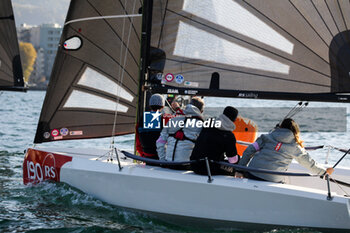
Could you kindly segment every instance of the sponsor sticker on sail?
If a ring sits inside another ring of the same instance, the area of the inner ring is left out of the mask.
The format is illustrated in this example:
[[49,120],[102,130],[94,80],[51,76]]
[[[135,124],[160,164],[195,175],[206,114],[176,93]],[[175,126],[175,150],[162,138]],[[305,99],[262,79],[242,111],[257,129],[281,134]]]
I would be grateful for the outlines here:
[[186,86],[193,87],[199,87],[199,83],[197,82],[193,82],[188,81],[184,82],[185,87]]
[[76,136],[83,135],[83,131],[81,130],[79,131],[71,131],[70,130],[69,135],[74,136]]
[[57,129],[53,129],[51,132],[51,134],[53,137],[57,137],[59,135],[59,131]]
[[174,75],[171,73],[169,73],[165,75],[165,80],[168,82],[172,82],[174,79]]
[[179,84],[183,83],[184,81],[184,77],[183,76],[179,74],[179,76],[178,74],[175,78],[175,82]]
[[67,136],[69,132],[70,131],[66,128],[61,128],[60,130],[60,134],[63,136]]

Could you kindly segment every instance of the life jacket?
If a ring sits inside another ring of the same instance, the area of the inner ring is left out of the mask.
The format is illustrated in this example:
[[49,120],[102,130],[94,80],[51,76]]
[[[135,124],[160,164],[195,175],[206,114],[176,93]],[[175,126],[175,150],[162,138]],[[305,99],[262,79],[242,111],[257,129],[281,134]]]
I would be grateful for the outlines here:
[[[173,134],[169,134],[169,136],[174,137],[176,139],[175,143],[172,157],[172,161],[174,161],[175,154],[178,141],[181,141],[188,140],[194,143],[197,141],[192,139],[191,139],[187,137],[184,133],[183,128],[181,128]],[[189,117],[185,117],[185,121],[184,126],[185,126],[188,119],[192,119],[193,118],[197,119],[201,121],[203,121],[204,120],[200,117],[196,116],[193,116]]]

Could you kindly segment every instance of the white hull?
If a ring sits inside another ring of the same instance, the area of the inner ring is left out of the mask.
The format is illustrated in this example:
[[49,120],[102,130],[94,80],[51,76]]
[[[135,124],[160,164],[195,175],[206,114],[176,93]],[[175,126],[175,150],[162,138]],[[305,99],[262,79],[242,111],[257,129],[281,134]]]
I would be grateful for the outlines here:
[[[46,150],[45,154],[49,151],[55,155],[60,154],[71,156],[72,160],[64,164],[61,168],[59,180],[64,182],[108,203],[118,206],[155,213],[159,216],[172,217],[176,216],[181,219],[192,218],[218,227],[227,226],[233,227],[252,226],[287,226],[350,230],[350,199],[344,196],[341,190],[337,190],[333,184],[331,190],[339,193],[332,193],[333,199],[327,201],[327,186],[325,181],[318,178],[293,178],[290,182],[297,182],[301,185],[312,184],[314,188],[308,188],[286,184],[280,184],[243,179],[238,179],[226,176],[214,176],[214,181],[208,184],[206,176],[200,176],[188,171],[181,171],[137,164],[129,159],[121,161],[123,169],[120,171],[116,162],[97,161],[95,159],[106,152],[100,151],[69,149],[64,151]],[[336,171],[349,181],[350,177],[350,170],[342,169]],[[308,182],[302,182],[308,179]]]

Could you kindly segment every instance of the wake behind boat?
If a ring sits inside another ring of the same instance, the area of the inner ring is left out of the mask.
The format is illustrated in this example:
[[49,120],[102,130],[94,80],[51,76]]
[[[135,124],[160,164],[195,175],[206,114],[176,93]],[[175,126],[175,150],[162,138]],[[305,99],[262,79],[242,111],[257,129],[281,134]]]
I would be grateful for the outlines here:
[[118,151],[113,136],[135,133],[135,124],[141,119],[146,108],[146,101],[152,93],[228,97],[340,102],[350,103],[350,86],[348,56],[350,35],[345,22],[350,21],[349,14],[344,14],[350,3],[325,2],[316,4],[312,1],[263,1],[214,1],[208,0],[192,1],[126,1],[124,5],[120,1],[72,0],[70,6],[34,141],[38,143],[66,140],[112,137],[110,149],[106,151],[91,149],[44,149],[28,148],[23,167],[24,183],[34,183],[50,180],[67,183],[106,202],[122,207],[144,211],[169,219],[193,220],[217,227],[251,228],[285,226],[350,231],[349,185],[350,169],[337,167],[332,178],[340,182],[327,185],[326,181],[307,173],[297,165],[292,165],[286,175],[291,176],[286,184],[239,179],[228,176],[199,176],[190,171],[175,170],[133,162],[142,158],[131,153]]

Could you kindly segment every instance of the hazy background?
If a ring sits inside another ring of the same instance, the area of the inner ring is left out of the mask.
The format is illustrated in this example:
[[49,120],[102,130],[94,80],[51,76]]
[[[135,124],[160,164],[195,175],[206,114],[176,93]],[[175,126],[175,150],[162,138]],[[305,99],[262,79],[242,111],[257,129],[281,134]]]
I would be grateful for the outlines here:
[[67,12],[69,6],[70,0],[12,0],[16,22],[16,26],[25,23],[31,25],[39,25],[45,23],[59,23],[61,26],[64,23]]

